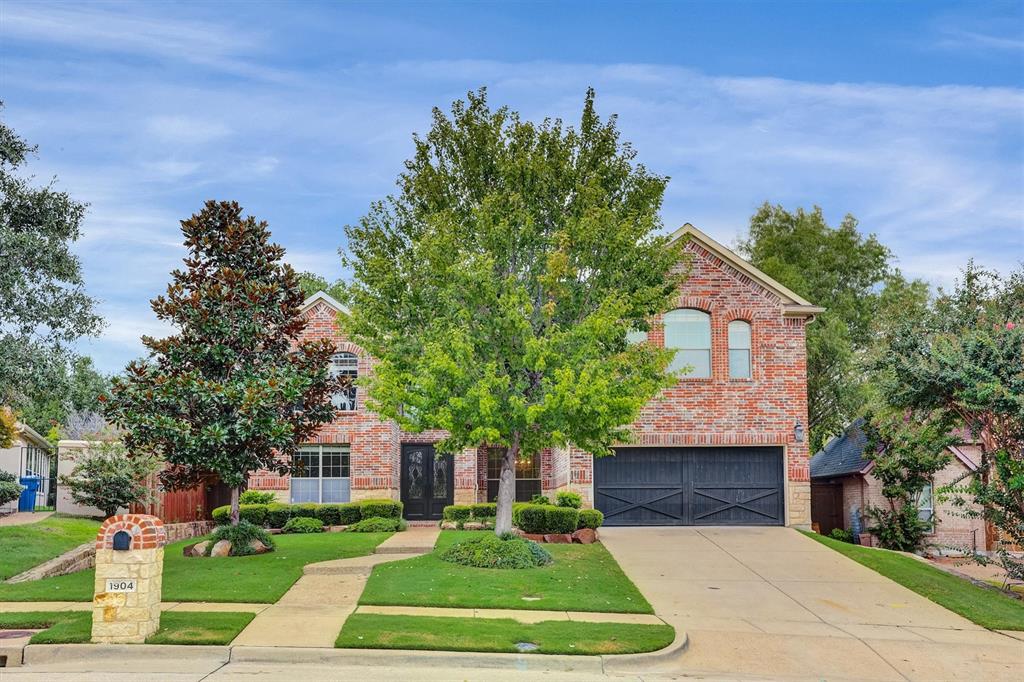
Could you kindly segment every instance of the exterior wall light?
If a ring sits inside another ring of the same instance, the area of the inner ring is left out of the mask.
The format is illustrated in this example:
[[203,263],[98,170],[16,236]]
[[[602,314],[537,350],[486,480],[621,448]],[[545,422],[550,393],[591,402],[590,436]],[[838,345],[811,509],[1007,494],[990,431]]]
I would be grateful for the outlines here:
[[799,419],[795,422],[794,431],[794,438],[795,442],[802,443],[805,435],[804,426]]

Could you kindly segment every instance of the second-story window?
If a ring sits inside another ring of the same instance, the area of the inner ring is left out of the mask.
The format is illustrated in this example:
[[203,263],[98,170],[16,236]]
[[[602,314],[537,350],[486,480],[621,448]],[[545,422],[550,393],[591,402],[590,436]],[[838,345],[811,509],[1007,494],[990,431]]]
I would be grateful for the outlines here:
[[707,378],[711,376],[711,327],[709,314],[695,309],[676,309],[664,314],[664,348],[676,349],[676,353],[669,367],[669,371],[675,371],[687,366],[691,368],[684,378]]
[[748,322],[741,320],[732,320],[728,326],[728,341],[729,375],[730,379],[751,379],[751,326]]
[[354,411],[356,407],[356,393],[357,389],[354,383],[358,376],[358,357],[354,353],[346,352],[339,352],[331,356],[330,374],[332,378],[337,377],[347,377],[349,382],[347,387],[331,395],[331,403],[337,411]]

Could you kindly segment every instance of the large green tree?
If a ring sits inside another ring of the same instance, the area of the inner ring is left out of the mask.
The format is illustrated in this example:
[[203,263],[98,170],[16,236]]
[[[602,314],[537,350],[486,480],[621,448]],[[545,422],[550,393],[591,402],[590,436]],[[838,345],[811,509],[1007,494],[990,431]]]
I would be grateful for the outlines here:
[[299,281],[299,285],[305,296],[309,297],[320,291],[324,292],[336,299],[344,296],[344,282],[341,280],[336,280],[332,283],[322,276],[311,272],[302,272],[298,274]]
[[267,223],[243,215],[238,203],[208,201],[202,211],[181,223],[188,251],[184,269],[175,270],[165,294],[151,301],[157,317],[174,325],[178,333],[162,339],[142,337],[150,357],[130,363],[122,377],[115,377],[106,411],[107,418],[126,431],[125,441],[131,452],[153,453],[173,465],[160,473],[166,488],[189,487],[211,472],[232,489],[232,523],[238,524],[238,493],[251,471],[263,469],[287,473],[296,447],[335,415],[328,396],[341,385],[327,375],[333,344],[326,340],[298,342],[306,321],[298,314],[304,297],[294,270],[282,262],[285,249],[271,242]]
[[[50,387],[63,380],[73,357],[69,346],[81,336],[96,334],[103,323],[95,310],[96,302],[85,292],[80,261],[70,247],[79,238],[86,207],[55,187],[53,182],[37,187],[33,177],[24,175],[24,166],[37,149],[0,122],[0,404],[8,404],[19,410],[33,408],[42,413],[47,412],[32,401],[45,402]],[[47,430],[46,418],[32,414],[25,420],[39,430]]]
[[613,443],[630,439],[628,426],[643,405],[675,379],[665,372],[670,354],[646,344],[631,345],[625,340],[629,329],[647,329],[649,318],[665,309],[680,280],[681,245],[656,235],[662,226],[658,215],[666,181],[635,162],[635,150],[620,141],[614,117],[602,121],[595,112],[593,91],[587,93],[578,129],[557,120],[533,124],[506,108],[490,109],[484,89],[454,103],[449,115],[435,108],[430,132],[415,138],[415,153],[398,179],[398,193],[375,204],[359,224],[348,227],[346,263],[355,275],[344,296],[354,313],[342,322],[354,341],[379,360],[368,382],[371,408],[411,430],[442,429],[448,432],[437,448],[449,453],[484,444],[505,447],[499,483],[496,534],[510,531],[517,458],[571,443],[599,456],[610,454]]
[[1012,577],[1024,580],[1024,564],[1009,552],[1010,545],[1024,546],[1024,269],[1020,268],[1006,276],[981,268],[970,262],[952,291],[941,291],[928,307],[885,332],[873,360],[874,378],[883,397],[892,407],[931,411],[966,428],[982,445],[982,459],[978,471],[947,491],[968,516],[980,516],[1002,533],[996,555]]
[[811,449],[815,451],[856,417],[865,405],[865,374],[861,368],[861,359],[874,342],[878,321],[887,317],[888,312],[924,299],[928,288],[923,282],[907,282],[892,264],[892,252],[873,235],[862,235],[855,217],[847,215],[836,228],[828,225],[819,207],[791,211],[765,203],[751,218],[748,235],[739,241],[739,251],[757,267],[799,294],[826,309],[807,330],[808,405]]

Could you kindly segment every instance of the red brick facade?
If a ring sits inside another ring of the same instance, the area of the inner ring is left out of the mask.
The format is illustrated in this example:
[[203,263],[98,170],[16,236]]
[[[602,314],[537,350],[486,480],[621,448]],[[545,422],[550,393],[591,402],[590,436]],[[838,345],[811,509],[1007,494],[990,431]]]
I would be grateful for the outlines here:
[[[683,379],[649,403],[634,426],[637,445],[666,446],[733,445],[772,445],[785,447],[787,475],[787,516],[789,524],[807,526],[810,522],[809,460],[807,443],[795,440],[796,426],[807,424],[805,326],[814,308],[761,275],[701,233],[691,230],[692,239],[685,248],[692,258],[689,274],[677,297],[676,308],[696,308],[711,315],[712,342],[710,378]],[[435,442],[443,433],[407,434],[364,409],[364,396],[360,388],[355,412],[338,412],[336,420],[319,431],[317,443],[349,444],[351,455],[351,496],[353,500],[383,496],[399,498],[399,455],[402,442]],[[590,505],[593,499],[593,461],[589,454],[572,447],[542,452],[541,465],[542,490],[549,494],[561,489],[577,490]],[[342,336],[335,323],[335,313],[327,297],[313,298],[308,304],[306,338],[329,338],[336,342],[339,350],[359,354],[359,375],[372,370],[372,361]],[[486,449],[468,450],[456,457],[456,500],[463,503],[486,497],[487,460]],[[751,379],[729,379],[727,333],[728,322],[739,319],[751,323]],[[250,487],[287,492],[288,480],[262,471],[250,478]],[[665,334],[658,318],[648,336],[648,342],[662,346]]]

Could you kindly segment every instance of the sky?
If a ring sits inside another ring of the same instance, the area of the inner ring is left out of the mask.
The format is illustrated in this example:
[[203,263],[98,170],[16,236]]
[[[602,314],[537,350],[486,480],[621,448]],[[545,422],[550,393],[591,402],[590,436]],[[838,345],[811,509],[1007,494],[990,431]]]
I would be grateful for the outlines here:
[[373,201],[388,194],[412,149],[412,134],[428,130],[432,107],[447,107],[467,92],[486,85],[492,105],[507,105],[527,118],[578,120],[586,87],[594,86],[600,115],[618,114],[621,132],[651,171],[670,176],[662,216],[666,231],[690,222],[729,246],[744,232],[752,214],[765,200],[792,209],[819,205],[833,225],[849,212],[893,250],[904,273],[947,287],[968,259],[1007,272],[1024,260],[1024,2],[450,2],[380,3],[344,2],[3,2],[0,6],[0,93],[3,121],[40,148],[28,171],[90,204],[83,237],[74,247],[83,262],[86,285],[108,323],[103,335],[80,344],[103,372],[116,372],[144,352],[139,335],[168,333],[148,308],[184,255],[178,223],[211,199],[235,199],[251,214],[266,220],[292,265],[333,279],[344,276],[336,250],[344,245],[343,225],[355,223]]

